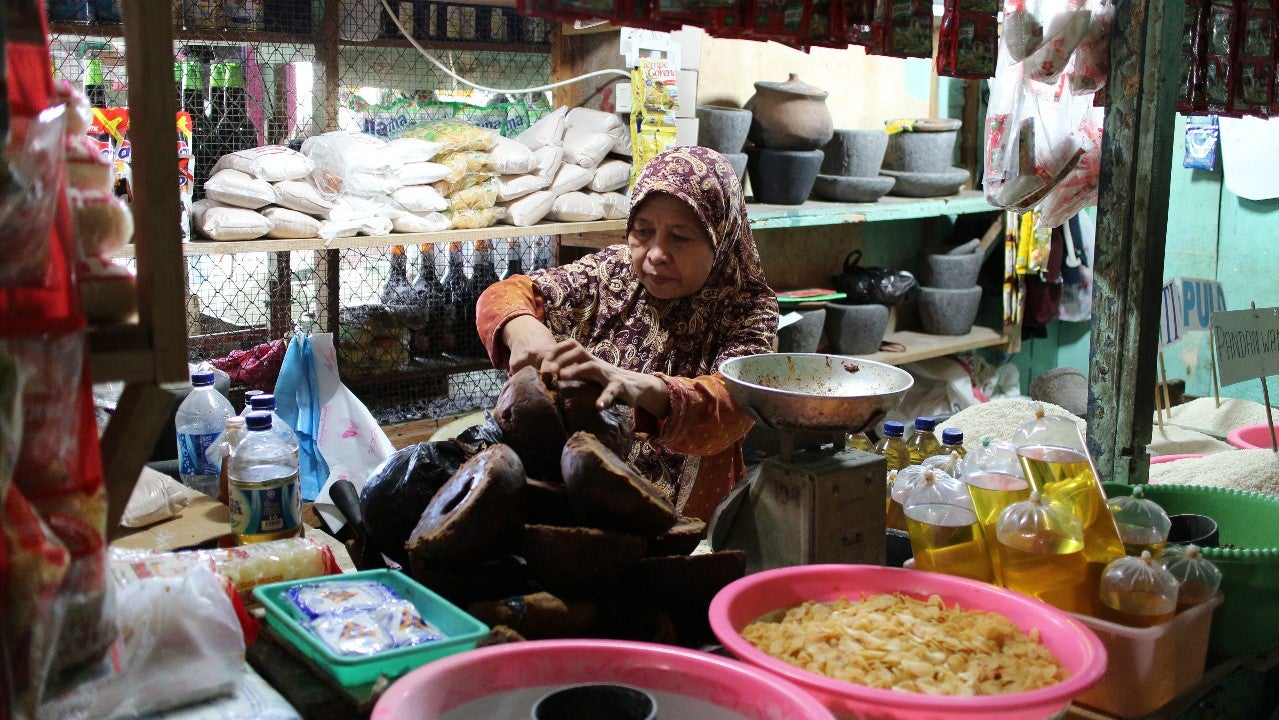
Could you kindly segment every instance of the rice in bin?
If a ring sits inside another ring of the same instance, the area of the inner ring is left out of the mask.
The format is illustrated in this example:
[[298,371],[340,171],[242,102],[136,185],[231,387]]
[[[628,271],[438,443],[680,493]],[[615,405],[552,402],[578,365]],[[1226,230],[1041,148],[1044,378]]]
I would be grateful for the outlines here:
[[1011,440],[1014,434],[1022,424],[1035,418],[1035,406],[1042,406],[1046,415],[1058,415],[1074,419],[1082,434],[1086,429],[1086,422],[1062,407],[1051,403],[1022,398],[995,400],[963,409],[937,426],[936,431],[939,437],[946,428],[958,428],[964,432],[965,446],[970,451],[980,447],[982,437],[989,436],[995,440]]
[[[1199,428],[1223,434],[1237,427],[1267,423],[1265,404],[1237,398],[1221,398],[1221,405],[1218,409],[1216,400],[1210,397],[1202,397],[1171,408],[1171,422],[1190,428]],[[1276,420],[1279,420],[1279,408],[1274,411]],[[1165,422],[1169,422],[1169,415],[1165,413]]]
[[1167,424],[1161,429],[1157,424],[1152,430],[1152,439],[1146,449],[1151,456],[1178,454],[1209,454],[1235,450],[1234,446],[1226,442],[1189,428],[1172,424]]
[[1207,486],[1252,491],[1279,497],[1279,455],[1268,449],[1253,449],[1214,454],[1199,458],[1190,458],[1150,466],[1150,482],[1154,484],[1174,484]]

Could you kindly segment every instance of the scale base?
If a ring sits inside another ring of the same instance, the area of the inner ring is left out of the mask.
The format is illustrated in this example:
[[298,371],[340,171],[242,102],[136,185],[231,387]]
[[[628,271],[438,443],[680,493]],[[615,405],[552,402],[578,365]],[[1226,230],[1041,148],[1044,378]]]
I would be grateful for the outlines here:
[[857,450],[806,450],[793,453],[790,459],[767,458],[731,492],[712,518],[708,532],[713,550],[738,549],[746,552],[747,573],[783,566],[825,563],[851,563],[881,565],[885,564],[885,522],[886,460],[881,456]]

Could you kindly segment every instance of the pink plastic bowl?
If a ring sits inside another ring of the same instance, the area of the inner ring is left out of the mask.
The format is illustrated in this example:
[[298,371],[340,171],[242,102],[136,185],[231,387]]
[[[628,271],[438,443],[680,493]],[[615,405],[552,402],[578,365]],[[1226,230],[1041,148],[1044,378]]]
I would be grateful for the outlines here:
[[[1108,663],[1105,648],[1094,633],[1068,614],[1027,596],[973,580],[936,573],[867,565],[811,565],[775,569],[746,576],[726,586],[714,597],[709,610],[710,627],[724,646],[738,657],[793,682],[809,691],[838,716],[852,716],[869,720],[938,720],[959,718],[1011,720],[1045,720],[1063,711],[1073,698],[1100,681]],[[877,689],[829,678],[780,661],[755,648],[742,638],[739,631],[752,621],[776,610],[796,606],[805,601],[831,601],[843,597],[858,599],[859,595],[898,592],[921,599],[936,593],[948,604],[1001,613],[1024,631],[1038,628],[1041,640],[1072,676],[1056,685],[1031,691],[995,696],[968,697],[934,696]]]
[[[1241,426],[1230,430],[1227,434],[1227,439],[1230,444],[1240,449],[1271,449],[1270,426],[1264,424]],[[1279,433],[1279,425],[1275,425],[1276,433]]]
[[817,700],[781,678],[762,673],[738,661],[698,651],[650,643],[602,640],[543,640],[496,645],[441,658],[412,671],[393,683],[376,702],[371,720],[433,720],[445,712],[491,695],[524,688],[592,682],[619,682],[652,691],[672,693],[706,702],[750,720],[834,720],[834,716]]
[[1183,453],[1181,454],[1170,454],[1154,456],[1150,457],[1150,464],[1159,464],[1171,462],[1184,459],[1191,459],[1205,457],[1203,453]]

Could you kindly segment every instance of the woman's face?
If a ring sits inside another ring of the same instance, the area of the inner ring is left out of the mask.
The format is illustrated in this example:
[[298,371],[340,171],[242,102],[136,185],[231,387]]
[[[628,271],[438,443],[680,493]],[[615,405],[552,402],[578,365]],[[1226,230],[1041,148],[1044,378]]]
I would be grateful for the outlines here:
[[688,205],[672,195],[656,192],[647,197],[634,212],[628,240],[633,271],[645,289],[655,297],[666,300],[687,297],[701,288],[710,274],[713,260],[713,250],[710,236],[698,217]]

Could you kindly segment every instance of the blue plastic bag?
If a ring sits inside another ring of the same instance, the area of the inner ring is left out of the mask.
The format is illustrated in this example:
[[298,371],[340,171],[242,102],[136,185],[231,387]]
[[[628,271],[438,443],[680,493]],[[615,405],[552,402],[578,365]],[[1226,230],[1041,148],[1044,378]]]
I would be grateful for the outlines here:
[[300,477],[301,494],[304,500],[314,501],[329,476],[329,469],[317,446],[320,408],[311,339],[303,333],[296,333],[288,346],[275,387],[276,414],[294,429],[299,443]]

